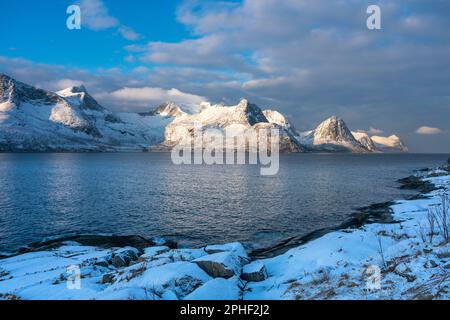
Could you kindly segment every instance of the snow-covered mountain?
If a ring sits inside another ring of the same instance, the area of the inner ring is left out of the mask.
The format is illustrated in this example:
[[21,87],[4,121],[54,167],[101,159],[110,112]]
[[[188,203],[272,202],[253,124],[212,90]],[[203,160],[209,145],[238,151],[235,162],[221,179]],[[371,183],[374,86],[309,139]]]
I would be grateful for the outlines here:
[[131,151],[141,151],[164,140],[164,128],[172,119],[158,114],[152,115],[142,115],[130,113],[123,113],[115,114],[102,107],[86,90],[83,86],[70,88],[54,93],[30,86],[15,80],[5,75],[0,75],[0,151]]
[[377,150],[378,150],[382,152],[408,152],[408,150],[407,146],[403,143],[399,137],[395,135],[388,136],[390,137],[372,136],[371,138],[375,145]]
[[183,115],[186,114],[178,105],[172,102],[166,102],[158,107],[154,110],[147,112],[139,113],[139,115],[144,116],[152,116],[159,115],[165,117],[178,117]]
[[373,141],[366,132],[352,132],[352,134],[359,143],[366,149],[371,152],[376,152],[378,151]]
[[335,116],[332,116],[321,123],[316,129],[298,134],[301,143],[307,146],[314,151],[339,152],[369,152],[353,135],[343,120]]
[[316,129],[298,133],[298,141],[311,151],[322,152],[352,152],[356,153],[389,152],[408,152],[408,148],[404,144],[398,137],[394,135],[387,137],[374,136],[370,137],[367,133],[360,131],[351,131],[343,120],[335,116],[332,116],[321,123]]
[[[397,136],[383,137],[376,136],[370,137],[364,132],[351,132],[343,120],[334,116],[324,121],[314,130],[299,133],[290,122],[280,112],[273,110],[263,110],[244,99],[234,106],[214,105],[207,103],[201,103],[195,113],[187,113],[174,103],[168,102],[148,112],[138,113],[114,113],[103,107],[89,94],[84,86],[71,87],[55,93],[36,88],[15,80],[8,76],[0,74],[0,151],[136,151],[167,150],[178,144],[188,144],[200,124],[202,133],[209,129],[232,129],[241,130],[280,129],[280,151],[285,152],[406,152],[407,148]],[[204,147],[211,147],[216,142],[212,138],[210,142],[204,141]]]
[[[275,115],[274,111],[268,111],[264,112],[257,106],[244,99],[234,106],[215,105],[203,104],[198,113],[189,115],[187,114],[177,117],[166,127],[164,144],[169,147],[180,144],[183,145],[190,145],[192,140],[198,133],[205,134],[207,129],[215,129],[220,130],[224,133],[223,129],[250,132],[245,130],[254,129],[254,130],[265,129],[280,129],[280,150],[284,152],[300,152],[303,148],[298,142],[290,128],[290,126],[281,114],[277,113],[277,121],[269,121],[265,114]],[[216,148],[215,144],[222,143],[222,141],[203,139],[203,148]],[[279,121],[282,117],[283,121]]]

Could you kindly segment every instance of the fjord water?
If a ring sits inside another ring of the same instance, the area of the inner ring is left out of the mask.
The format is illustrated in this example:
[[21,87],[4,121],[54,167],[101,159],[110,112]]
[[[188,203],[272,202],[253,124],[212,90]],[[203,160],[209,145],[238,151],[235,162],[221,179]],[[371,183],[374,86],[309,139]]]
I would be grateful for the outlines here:
[[397,179],[410,175],[416,169],[438,166],[446,161],[448,155],[406,154],[290,154],[281,156],[279,173],[275,176],[261,176],[258,166],[250,165],[180,166],[172,164],[169,153],[115,153],[111,154],[0,154],[0,251],[10,251],[28,243],[41,240],[45,237],[73,233],[106,233],[130,235],[137,234],[149,237],[164,237],[177,240],[182,245],[196,245],[240,241],[248,247],[268,246],[288,237],[303,235],[311,231],[340,224],[357,208],[374,203],[404,198],[412,192],[398,189]]

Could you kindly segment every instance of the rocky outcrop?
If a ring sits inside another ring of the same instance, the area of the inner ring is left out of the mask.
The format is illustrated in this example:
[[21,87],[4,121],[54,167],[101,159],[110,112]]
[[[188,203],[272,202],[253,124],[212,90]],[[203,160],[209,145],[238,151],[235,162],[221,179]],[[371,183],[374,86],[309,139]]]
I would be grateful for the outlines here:
[[140,151],[164,141],[164,128],[172,119],[158,114],[146,117],[133,113],[125,113],[117,114],[109,111],[98,103],[87,91],[84,86],[76,86],[55,93],[36,88],[0,74],[0,151],[32,151],[36,152],[45,151],[76,151],[80,152],[93,151]]
[[241,271],[242,267],[242,261],[235,253],[231,252],[219,252],[196,259],[193,262],[195,263],[209,275],[214,278],[219,277],[226,278],[230,278],[234,276],[240,276]]
[[373,141],[366,132],[352,132],[353,135],[358,142],[366,149],[371,152],[377,151],[376,147]]
[[[274,122],[269,122],[262,110],[257,106],[244,99],[234,106],[212,105],[205,105],[199,113],[177,117],[166,128],[164,145],[168,146],[183,145],[190,146],[195,138],[201,135],[205,137],[208,130],[213,129],[223,133],[224,136],[226,132],[235,132],[237,136],[245,136],[257,134],[257,146],[261,143],[259,134],[260,130],[264,129],[268,130],[275,129],[280,132],[280,152],[298,152],[303,149],[287,126],[282,125]],[[225,149],[230,146],[225,146],[221,139],[202,139],[202,148],[215,149]],[[248,150],[248,140],[245,145],[230,147],[234,150]]]
[[181,116],[185,114],[178,105],[172,102],[167,102],[159,106],[154,110],[149,112],[139,113],[139,115],[144,116],[153,116],[158,115],[166,117],[177,117]]
[[306,145],[313,151],[338,152],[355,152],[360,153],[369,152],[353,135],[343,120],[335,116],[332,116],[318,125],[316,129],[299,134],[300,142]]
[[256,261],[244,266],[241,276],[243,280],[256,282],[263,281],[268,277],[265,265],[261,262],[260,261]]
[[112,265],[117,268],[121,268],[124,267],[129,266],[131,262],[136,261],[138,258],[139,252],[140,251],[135,248],[130,247],[126,247],[124,248],[118,249],[113,252],[112,259]]

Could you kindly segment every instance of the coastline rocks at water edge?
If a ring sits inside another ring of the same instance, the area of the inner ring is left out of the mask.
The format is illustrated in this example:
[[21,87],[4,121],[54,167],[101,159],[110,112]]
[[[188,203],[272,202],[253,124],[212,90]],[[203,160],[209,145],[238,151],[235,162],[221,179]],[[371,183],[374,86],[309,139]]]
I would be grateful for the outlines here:
[[[0,259],[0,299],[15,297],[19,299],[101,299],[125,300],[132,299],[149,299],[153,300],[166,299],[224,299],[229,300],[242,299],[246,278],[255,281],[266,277],[260,273],[266,269],[260,264],[250,264],[250,259],[241,243],[215,245],[194,249],[183,249],[171,248],[167,245],[155,243],[142,248],[138,242],[139,247],[110,247],[111,242],[118,241],[114,236],[109,242],[104,236],[100,245],[87,245],[80,242],[91,242],[94,238],[90,236],[77,237],[80,241],[69,240],[45,242],[42,248]],[[75,266],[79,268],[81,285],[79,290],[67,290],[67,282],[71,275],[69,270]],[[247,264],[251,268],[244,268]]]

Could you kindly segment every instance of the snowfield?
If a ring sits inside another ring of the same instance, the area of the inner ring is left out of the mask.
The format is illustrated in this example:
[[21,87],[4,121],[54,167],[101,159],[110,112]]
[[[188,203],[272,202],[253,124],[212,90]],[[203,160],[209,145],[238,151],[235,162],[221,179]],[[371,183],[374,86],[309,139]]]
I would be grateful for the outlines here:
[[[238,243],[215,245],[192,249],[171,249],[168,245],[162,244],[139,249],[130,247],[108,248],[81,245],[75,242],[65,242],[57,248],[25,253],[0,259],[0,299],[7,299],[223,299],[227,300],[248,299],[450,299],[450,244],[444,239],[445,229],[442,220],[430,218],[429,212],[444,213],[443,197],[448,197],[450,189],[450,177],[448,168],[417,173],[418,177],[435,185],[436,190],[415,199],[397,201],[391,208],[395,223],[388,224],[369,224],[357,229],[346,229],[330,233],[272,258],[251,261],[242,245]],[[450,224],[450,217],[445,216],[447,228]],[[445,205],[448,213],[448,201]]]

